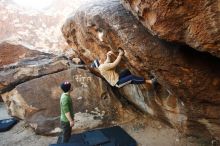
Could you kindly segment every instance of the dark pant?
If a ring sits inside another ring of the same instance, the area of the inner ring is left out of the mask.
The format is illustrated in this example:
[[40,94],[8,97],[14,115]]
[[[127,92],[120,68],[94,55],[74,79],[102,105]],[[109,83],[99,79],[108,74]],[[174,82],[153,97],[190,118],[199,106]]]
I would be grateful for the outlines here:
[[69,140],[71,136],[71,131],[72,127],[71,129],[70,124],[69,122],[65,122],[61,121],[61,125],[62,131],[59,137],[57,142],[58,144],[61,143],[68,143]]
[[122,84],[130,81],[132,85],[133,84],[141,84],[145,83],[145,79],[143,77],[139,77],[131,74],[131,72],[127,69],[126,69],[120,73],[119,76],[119,82],[118,80],[117,85],[121,85]]

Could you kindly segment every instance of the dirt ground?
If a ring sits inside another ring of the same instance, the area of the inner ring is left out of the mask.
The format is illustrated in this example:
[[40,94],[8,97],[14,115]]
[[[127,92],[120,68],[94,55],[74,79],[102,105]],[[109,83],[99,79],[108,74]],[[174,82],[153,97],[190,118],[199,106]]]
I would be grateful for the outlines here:
[[[165,125],[160,122],[149,118],[149,119],[145,120],[141,119],[136,119],[135,121],[131,121],[127,123],[122,124],[121,127],[127,131],[138,143],[138,146],[205,146],[205,144],[198,144],[196,140],[196,139],[189,137],[187,138],[180,135],[176,130],[169,127]],[[48,146],[49,144],[56,143],[57,139],[57,137],[52,137],[40,136],[35,134],[32,129],[27,126],[24,121],[21,121],[10,130],[6,132],[0,133],[0,145],[3,146]],[[7,113],[6,109],[3,103],[0,102],[0,119],[4,119],[10,117]]]

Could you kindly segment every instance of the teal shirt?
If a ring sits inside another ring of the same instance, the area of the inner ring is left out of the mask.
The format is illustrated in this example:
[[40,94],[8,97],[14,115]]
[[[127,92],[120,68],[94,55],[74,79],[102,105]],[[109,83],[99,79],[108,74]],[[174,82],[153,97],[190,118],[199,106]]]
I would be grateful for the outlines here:
[[70,114],[72,118],[73,119],[74,119],[74,115],[72,103],[72,100],[69,94],[67,93],[63,93],[61,96],[60,101],[60,105],[61,113],[60,120],[64,122],[69,122],[65,114],[65,113],[70,112]]

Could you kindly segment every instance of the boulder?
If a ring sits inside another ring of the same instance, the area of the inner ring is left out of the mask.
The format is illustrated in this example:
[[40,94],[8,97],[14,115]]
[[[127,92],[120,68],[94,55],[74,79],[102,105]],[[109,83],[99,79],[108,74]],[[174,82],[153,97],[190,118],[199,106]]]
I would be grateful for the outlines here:
[[14,45],[6,43],[2,43],[0,46],[1,65],[0,68],[0,93],[3,93],[12,89],[17,85],[21,83],[44,75],[53,73],[68,69],[69,68],[68,61],[65,57],[60,56],[60,57],[55,56],[55,55],[44,53],[38,51],[30,50],[27,48],[21,45]]
[[151,34],[159,37],[168,41],[178,42],[185,43],[190,46],[200,51],[210,52],[213,55],[220,57],[220,15],[219,10],[220,0],[216,0],[212,1],[208,0],[192,0],[194,1],[186,0],[188,1],[180,0],[179,1],[173,0],[159,0],[155,1],[149,0],[121,0],[124,6],[133,13],[140,22],[148,29]]
[[73,107],[75,114],[75,123],[74,130],[84,130],[97,127],[103,127],[108,126],[129,120],[133,119],[136,116],[128,109],[126,110],[115,96],[112,91],[110,87],[100,78],[95,76],[86,70],[75,68],[52,74],[28,81],[19,85],[13,90],[7,93],[3,94],[3,99],[7,106],[9,112],[11,116],[15,116],[28,122],[34,129],[37,134],[48,135],[52,135],[60,132],[59,124],[60,108],[60,97],[62,92],[59,86],[63,81],[68,81],[72,84],[73,90],[71,93],[71,95],[73,102]]
[[68,18],[62,28],[63,35],[70,46],[77,46],[78,53],[83,61],[88,64],[96,58],[104,60],[106,52],[111,50],[117,54],[117,47],[121,47],[125,50],[125,55],[122,60],[118,69],[127,68],[134,74],[145,77],[148,80],[152,75],[158,78],[159,85],[154,89],[145,85],[129,85],[119,89],[118,95],[124,97],[135,105],[142,111],[162,120],[171,126],[177,128],[182,132],[186,134],[200,136],[205,139],[220,138],[219,128],[220,126],[219,120],[220,100],[220,60],[207,53],[199,52],[187,46],[174,43],[169,43],[152,36],[144,26],[128,11],[116,0],[104,0],[100,1],[94,1],[80,8],[73,16]]
[[[0,68],[2,68],[10,64],[14,64],[25,58],[38,57],[36,56],[45,55],[47,54],[45,53],[34,50],[31,50],[21,45],[17,45],[11,44],[7,42],[4,42],[0,44]],[[48,54],[47,55],[52,57],[54,55]]]

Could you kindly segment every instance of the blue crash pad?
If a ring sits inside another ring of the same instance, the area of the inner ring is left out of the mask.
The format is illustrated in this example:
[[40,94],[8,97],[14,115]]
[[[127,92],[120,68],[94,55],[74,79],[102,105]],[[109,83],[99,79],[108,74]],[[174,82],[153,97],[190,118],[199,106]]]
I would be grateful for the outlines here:
[[84,134],[84,139],[85,143],[86,143],[91,146],[99,145],[110,142],[108,138],[99,130],[95,130],[93,131],[89,131],[84,133],[83,136]]
[[115,126],[113,127],[100,129],[89,131],[84,132],[79,134],[73,134],[70,139],[68,144],[52,144],[49,146],[137,146],[137,144],[135,140],[130,136],[119,126]]
[[73,134],[69,140],[69,142],[64,144],[60,144],[60,140],[62,139],[58,138],[57,144],[51,144],[48,146],[89,146],[89,145],[85,143],[84,139],[84,135],[82,134],[74,134],[74,136]]
[[81,143],[74,142],[72,143],[58,144],[51,144],[48,146],[89,146],[89,145]]
[[[101,133],[102,131],[104,135],[109,138],[112,143],[112,145],[106,144],[100,145],[103,146],[137,146],[137,144],[135,140],[125,131],[119,126],[115,126],[108,128],[100,129]],[[115,142],[115,143],[113,142],[114,140]]]
[[9,118],[11,119],[6,119],[0,120],[0,132],[4,132],[7,131],[13,127],[18,121],[14,118]]

